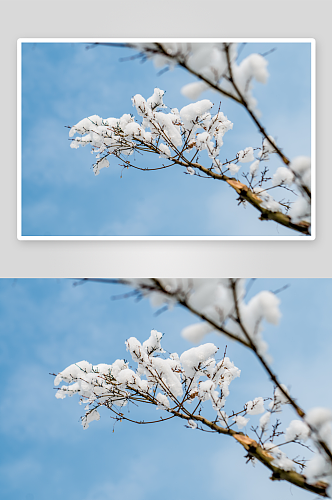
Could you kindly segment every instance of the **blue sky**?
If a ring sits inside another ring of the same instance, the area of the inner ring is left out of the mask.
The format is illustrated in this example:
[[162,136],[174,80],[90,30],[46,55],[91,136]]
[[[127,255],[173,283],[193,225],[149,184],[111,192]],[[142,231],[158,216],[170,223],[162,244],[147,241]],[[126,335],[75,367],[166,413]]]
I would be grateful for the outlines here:
[[[258,463],[255,468],[245,463],[243,450],[227,437],[186,429],[181,421],[172,420],[158,425],[140,426],[128,423],[116,424],[115,432],[107,411],[101,411],[101,421],[93,423],[84,431],[79,421],[83,411],[77,397],[56,400],[51,373],[60,371],[72,363],[85,359],[94,364],[102,362],[111,363],[117,358],[127,358],[124,340],[132,335],[144,342],[153,327],[164,333],[163,348],[180,353],[193,346],[179,337],[180,330],[194,318],[179,307],[157,316],[147,300],[136,303],[133,299],[115,300],[110,299],[124,290],[118,286],[89,283],[74,288],[72,280],[56,279],[1,279],[0,284],[0,369],[2,385],[0,408],[2,453],[0,459],[1,499],[6,500],[112,500],[119,497],[146,500],[173,498],[205,498],[263,500],[303,500],[314,496],[287,484],[270,481],[268,472]],[[330,308],[332,297],[332,279],[269,279],[255,281],[252,294],[264,288],[274,291],[290,283],[289,288],[280,293],[282,318],[279,326],[266,327],[264,333],[274,360],[273,367],[304,409],[316,406],[332,407],[332,397],[330,389],[332,343],[331,339]],[[232,383],[227,409],[238,408],[254,397],[272,395],[271,385],[252,355],[238,345],[228,343],[227,354],[242,371],[241,377]],[[222,336],[212,335],[205,339],[224,349],[226,342]],[[157,414],[152,408],[152,418]]]
[[[164,102],[170,107],[181,108],[191,102],[180,94],[181,87],[194,79],[180,68],[159,75],[151,61],[143,64],[139,60],[118,61],[134,52],[127,49],[99,46],[87,51],[85,43],[23,43],[22,50],[22,236],[251,236],[295,236],[295,233],[272,222],[259,222],[257,211],[251,208],[238,207],[234,192],[223,183],[185,175],[181,167],[152,172],[144,172],[133,169],[122,173],[117,160],[113,159],[110,168],[102,170],[99,176],[95,177],[92,170],[94,158],[87,147],[74,150],[69,147],[67,126],[73,126],[84,117],[96,114],[104,118],[135,112],[130,99],[137,93],[149,98],[156,86],[166,91]],[[269,134],[276,137],[287,156],[310,155],[310,44],[291,43],[247,44],[241,55],[241,59],[254,51],[265,54],[271,47],[278,49],[268,55],[270,79],[267,85],[256,84],[254,94],[258,99],[263,122]],[[223,158],[229,158],[247,146],[259,146],[262,140],[244,110],[225,98],[221,98],[221,109],[234,124],[234,129],[224,137]],[[140,166],[155,165],[156,157],[135,159]],[[207,91],[200,98],[208,98],[218,106],[220,97]],[[280,166],[278,160],[272,159],[271,168]]]

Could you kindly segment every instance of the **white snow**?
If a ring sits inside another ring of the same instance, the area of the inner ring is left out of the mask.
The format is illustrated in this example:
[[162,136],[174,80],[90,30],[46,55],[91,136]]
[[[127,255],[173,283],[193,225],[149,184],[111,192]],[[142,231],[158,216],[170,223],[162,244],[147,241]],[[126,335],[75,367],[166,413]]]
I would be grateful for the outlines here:
[[271,417],[271,412],[267,411],[267,412],[263,414],[259,421],[259,426],[263,433],[266,433]]
[[184,127],[190,130],[194,124],[198,123],[203,118],[205,113],[211,109],[213,105],[210,100],[205,99],[188,105],[183,107],[180,111],[180,116],[183,121]]
[[256,174],[260,164],[260,161],[259,160],[255,160],[250,166],[250,170],[249,170],[251,175],[254,177]]
[[286,430],[285,439],[287,441],[291,441],[296,439],[298,440],[305,441],[309,438],[310,430],[306,424],[306,423],[301,420],[293,420],[290,424]]
[[245,406],[246,406],[246,410],[247,414],[255,415],[259,414],[264,413],[265,409],[264,408],[264,401],[262,397],[257,397],[252,401],[248,401]]
[[86,414],[82,419],[82,424],[84,429],[86,429],[88,428],[90,423],[95,420],[100,420],[100,415],[96,409],[94,409]]
[[291,218],[292,222],[297,223],[303,220],[305,221],[309,221],[310,220],[310,216],[311,210],[310,204],[306,198],[301,196],[299,196],[297,200],[293,203],[288,213],[288,214]]
[[181,332],[182,337],[194,343],[198,343],[201,342],[204,337],[213,330],[213,328],[209,323],[205,322],[201,322],[186,326]]
[[240,415],[233,417],[233,419],[232,419],[236,424],[239,429],[241,429],[246,426],[249,421],[249,419],[244,417]]
[[206,344],[196,347],[192,348],[186,351],[180,356],[180,360],[184,370],[185,375],[189,378],[194,376],[199,366],[205,366],[211,362],[218,349],[215,345],[211,343]]
[[290,169],[286,167],[279,167],[273,176],[272,183],[275,187],[279,185],[284,184],[288,186],[291,186],[294,181],[294,175]]
[[253,149],[252,147],[248,147],[243,150],[239,151],[237,154],[238,161],[242,163],[245,163],[254,161]]

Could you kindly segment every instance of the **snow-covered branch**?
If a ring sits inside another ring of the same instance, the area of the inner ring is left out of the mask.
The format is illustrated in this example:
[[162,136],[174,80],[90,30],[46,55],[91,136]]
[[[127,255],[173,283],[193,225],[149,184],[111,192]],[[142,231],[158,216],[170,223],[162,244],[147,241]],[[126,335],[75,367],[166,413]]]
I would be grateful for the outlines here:
[[[249,203],[261,213],[260,220],[271,220],[304,234],[310,234],[310,199],[302,195],[295,176],[291,170],[281,167],[274,174],[271,185],[265,187],[269,180],[265,175],[266,169],[259,175],[262,165],[269,160],[270,155],[276,153],[273,138],[269,136],[263,140],[262,145],[257,147],[247,146],[235,153],[232,160],[220,160],[225,133],[233,128],[233,124],[220,110],[220,105],[216,114],[210,114],[214,104],[206,99],[188,105],[179,110],[173,107],[169,112],[165,112],[166,107],[163,101],[164,91],[156,87],[152,96],[147,99],[138,94],[133,97],[132,101],[138,115],[138,121],[130,114],[125,114],[120,118],[110,118],[104,119],[96,115],[85,118],[71,128],[69,134],[70,138],[79,133],[70,143],[73,149],[90,144],[98,159],[93,168],[95,175],[99,175],[101,169],[109,166],[109,156],[115,156],[125,168],[137,168],[143,170],[151,169],[133,164],[129,159],[135,151],[155,154],[168,162],[151,170],[170,167],[176,165],[184,167],[187,174],[204,176],[226,182],[238,195],[239,203]],[[298,196],[292,207],[290,202],[276,201],[270,191],[278,187],[286,188]],[[298,157],[292,162],[310,185],[310,158]],[[236,174],[244,165],[251,163],[248,172],[243,174],[247,181],[247,185],[229,174]],[[207,156],[210,166],[206,167],[198,161],[198,156],[204,152]]]
[[[104,406],[111,411],[115,421],[127,420],[141,424],[159,422],[177,417],[185,420],[189,428],[209,431],[230,436],[243,446],[247,452],[247,459],[257,459],[272,472],[272,479],[286,480],[304,489],[327,497],[327,483],[312,480],[319,467],[311,461],[311,475],[304,475],[297,470],[299,463],[288,458],[286,454],[279,449],[274,440],[283,433],[275,433],[276,423],[268,433],[270,419],[280,412],[283,404],[287,403],[282,394],[276,391],[266,410],[264,398],[258,397],[245,403],[240,411],[227,413],[225,408],[231,382],[240,375],[240,371],[225,354],[217,361],[218,348],[212,342],[189,349],[180,355],[173,353],[166,357],[161,345],[162,334],[153,329],[149,338],[142,343],[132,336],[125,342],[133,362],[138,365],[135,371],[127,362],[118,359],[111,364],[99,364],[94,366],[86,361],[75,363],[56,375],[55,385],[65,382],[57,391],[56,396],[59,400],[77,393],[81,398],[81,403],[85,405],[86,414],[82,419],[83,428],[87,429],[92,421],[100,419],[99,409]],[[125,409],[132,404],[136,407],[143,403],[151,405],[164,412],[162,416],[149,422],[133,417],[134,411],[131,407],[130,418]],[[290,442],[308,439],[309,427],[292,422],[287,430],[286,436]],[[258,423],[261,433],[257,441],[238,430],[246,426],[250,419],[262,414]],[[326,433],[327,416],[322,419],[322,413],[316,410],[316,424],[319,414]],[[204,411],[208,415],[212,408],[214,415],[212,419],[202,414]],[[205,407],[209,401],[210,409]],[[264,434],[269,436],[263,439]]]
[[[262,336],[264,321],[277,325],[281,315],[279,307],[280,300],[275,294],[269,291],[260,291],[248,301],[247,296],[248,283],[243,279],[150,279],[96,280],[106,283],[110,282],[119,283],[130,286],[137,297],[148,297],[153,307],[166,307],[171,308],[177,305],[181,305],[201,320],[183,328],[182,334],[186,339],[197,343],[201,342],[206,335],[212,331],[220,333],[231,339],[240,343],[252,351],[275,386],[274,398],[271,404],[270,411],[280,411],[282,404],[290,404],[301,420],[293,421],[286,435],[291,441],[295,437],[304,441],[310,436],[316,450],[314,457],[309,463],[307,477],[309,483],[322,480],[332,483],[332,434],[331,430],[332,412],[323,408],[316,408],[305,412],[290,393],[286,385],[282,383],[277,375],[271,368],[271,359],[267,352],[267,344]],[[266,414],[260,425],[262,430],[269,424],[270,415]],[[284,456],[280,451],[280,457]]]
[[269,75],[267,68],[268,62],[266,58],[260,54],[253,53],[238,63],[239,52],[237,43],[216,42],[212,43],[164,42],[151,42],[149,43],[127,43],[122,45],[138,50],[141,56],[152,59],[156,67],[165,68],[171,68],[178,65],[196,77],[198,81],[190,83],[182,88],[182,94],[195,101],[204,91],[211,89],[243,106],[246,110],[264,138],[269,145],[293,174],[301,190],[310,201],[311,197],[311,188],[307,177],[311,175],[307,173],[304,179],[302,173],[285,155],[275,141],[271,138],[260,120],[260,113],[257,109],[257,101],[253,94],[253,80],[263,84],[267,83]]

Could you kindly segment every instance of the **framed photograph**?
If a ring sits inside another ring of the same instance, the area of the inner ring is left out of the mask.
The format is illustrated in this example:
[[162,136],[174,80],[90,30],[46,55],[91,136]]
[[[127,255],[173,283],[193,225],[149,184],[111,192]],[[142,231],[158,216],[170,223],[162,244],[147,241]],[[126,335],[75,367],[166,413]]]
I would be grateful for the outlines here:
[[17,237],[21,240],[79,239],[110,240],[172,239],[177,240],[233,240],[238,239],[313,240],[315,236],[315,41],[311,39],[281,39],[19,39],[18,44],[18,204]]

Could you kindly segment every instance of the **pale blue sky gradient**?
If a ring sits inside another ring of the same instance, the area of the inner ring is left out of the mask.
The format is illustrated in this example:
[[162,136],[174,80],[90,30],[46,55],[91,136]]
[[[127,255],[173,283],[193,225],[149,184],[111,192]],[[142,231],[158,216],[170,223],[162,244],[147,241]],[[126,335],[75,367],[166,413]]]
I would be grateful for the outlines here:
[[[268,472],[258,463],[255,468],[245,462],[243,449],[227,437],[187,429],[182,422],[175,419],[161,424],[141,426],[124,422],[114,427],[106,409],[101,409],[101,421],[91,423],[89,429],[83,430],[79,418],[85,413],[76,396],[57,401],[50,372],[59,372],[70,364],[85,359],[93,363],[111,363],[117,358],[129,358],[123,342],[132,335],[143,341],[148,337],[151,329],[155,328],[164,333],[163,346],[167,351],[180,353],[193,346],[179,336],[181,329],[196,320],[180,307],[157,316],[147,300],[137,303],[132,299],[110,300],[125,290],[119,286],[89,283],[74,288],[73,280],[53,279],[2,279],[0,283],[0,370],[2,385],[0,408],[0,436],[2,453],[0,459],[1,499],[6,500],[113,500],[117,497],[140,500],[159,500],[187,498],[194,500],[216,498],[224,500],[245,498],[249,500],[309,500],[315,497],[286,483],[270,482]],[[287,284],[292,285],[280,294],[282,318],[279,326],[267,326],[263,337],[268,341],[274,369],[305,410],[315,406],[332,407],[330,384],[332,373],[331,355],[332,349],[330,311],[332,296],[332,280],[308,280],[271,279],[255,281],[250,295],[264,288],[275,291]],[[258,396],[272,396],[272,386],[251,353],[217,335],[209,335],[205,342],[214,342],[223,351],[227,343],[227,354],[242,371],[240,379],[233,380],[226,407],[228,411],[240,409],[244,403]],[[160,414],[153,408],[145,413],[153,418]],[[290,410],[286,408],[286,415],[296,418]],[[138,414],[132,409],[132,416]]]
[[[170,107],[181,108],[191,102],[180,93],[181,86],[195,80],[181,68],[160,74],[149,60],[143,64],[139,60],[118,61],[135,53],[128,49],[100,46],[87,50],[85,43],[22,43],[22,236],[167,236],[298,235],[272,222],[262,222],[258,220],[259,213],[251,207],[238,207],[235,194],[225,183],[184,175],[182,167],[152,172],[144,172],[133,169],[123,171],[114,157],[109,168],[103,170],[96,178],[91,170],[95,159],[88,147],[75,150],[71,149],[66,126],[74,125],[83,118],[95,114],[105,118],[134,112],[131,99],[137,92],[148,98],[156,86],[166,91],[164,102]],[[310,155],[310,43],[265,44],[248,44],[240,55],[242,59],[253,51],[264,53],[273,48],[278,49],[268,55],[270,78],[267,85],[255,84],[254,94],[258,99],[263,122],[269,134],[275,137],[287,156]],[[221,109],[234,124],[234,129],[226,134],[221,159],[232,158],[238,151],[248,146],[261,146],[261,139],[249,117],[237,104],[212,92],[205,92],[201,97],[215,102],[215,112],[221,99]],[[141,157],[136,155],[135,160],[138,166],[154,166],[162,161],[154,155]],[[282,166],[275,157],[271,162],[271,167]],[[201,160],[207,163],[202,154]]]

